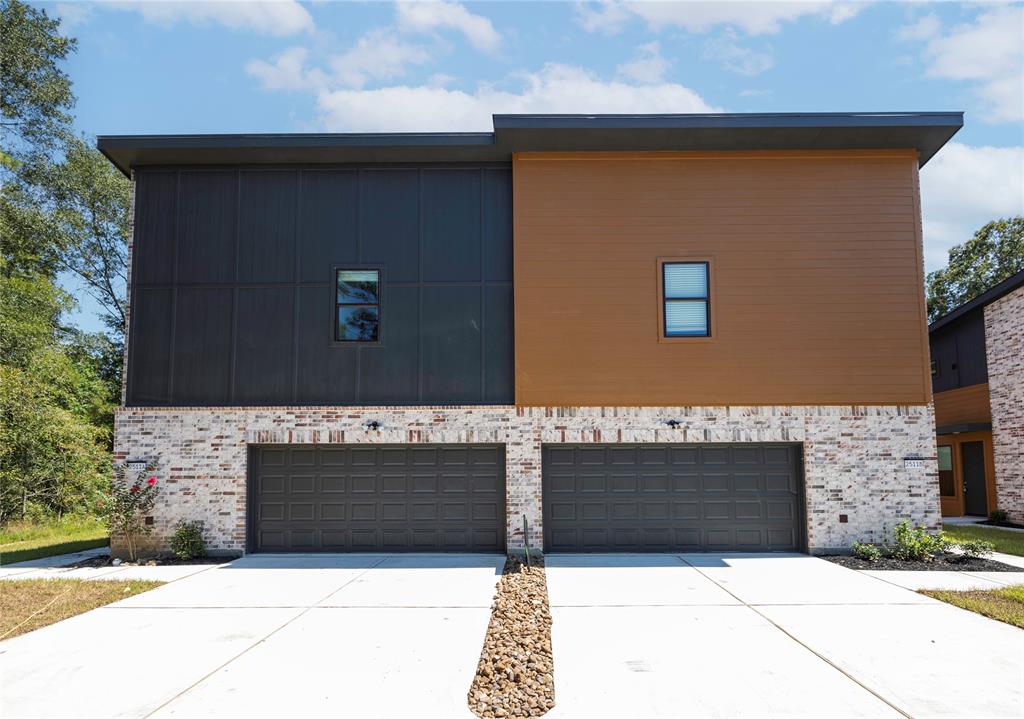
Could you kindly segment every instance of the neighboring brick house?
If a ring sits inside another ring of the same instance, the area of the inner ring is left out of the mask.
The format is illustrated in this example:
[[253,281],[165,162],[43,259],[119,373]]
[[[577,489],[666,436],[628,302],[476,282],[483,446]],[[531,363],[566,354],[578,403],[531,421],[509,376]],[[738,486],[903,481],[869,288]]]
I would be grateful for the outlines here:
[[944,516],[985,515],[997,508],[1007,511],[1012,522],[1024,523],[1024,270],[933,322],[929,328],[938,447],[941,511]]
[[153,516],[152,548],[163,550],[177,520],[202,520],[210,547],[217,552],[346,551],[513,551],[528,543],[548,551],[830,551],[881,539],[902,519],[936,529],[940,521],[924,298],[918,169],[962,126],[960,113],[759,115],[494,116],[494,133],[103,137],[97,145],[135,183],[124,401],[114,427],[116,459],[155,462],[165,492]]

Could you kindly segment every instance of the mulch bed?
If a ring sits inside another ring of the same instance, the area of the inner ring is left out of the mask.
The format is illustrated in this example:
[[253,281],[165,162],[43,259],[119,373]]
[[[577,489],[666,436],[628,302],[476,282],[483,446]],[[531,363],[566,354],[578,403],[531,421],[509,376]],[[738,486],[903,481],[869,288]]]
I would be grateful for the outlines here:
[[101,567],[118,566],[124,567],[131,566],[160,566],[222,564],[231,561],[232,557],[200,557],[187,560],[183,560],[173,556],[141,559],[133,562],[126,559],[114,566],[114,560],[108,555],[100,555],[75,562],[65,566],[75,568],[86,567],[97,568]]
[[891,558],[881,558],[875,561],[866,561],[853,556],[822,556],[821,558],[851,569],[860,570],[945,571],[961,571],[1022,572],[1023,568],[988,559],[970,558],[955,553],[940,553],[928,562],[922,561],[902,560]]
[[554,706],[553,661],[551,639],[551,617],[542,558],[535,560],[529,568],[517,558],[508,558],[498,584],[490,622],[476,673],[468,695],[468,706],[478,717],[488,718],[540,717]]

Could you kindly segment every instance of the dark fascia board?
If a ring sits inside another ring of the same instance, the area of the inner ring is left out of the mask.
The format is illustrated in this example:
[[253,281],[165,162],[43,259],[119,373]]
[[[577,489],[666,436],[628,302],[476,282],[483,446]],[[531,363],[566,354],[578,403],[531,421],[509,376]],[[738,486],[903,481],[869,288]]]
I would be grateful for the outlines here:
[[146,166],[283,164],[483,162],[508,161],[509,153],[495,148],[494,133],[351,133],[347,134],[261,134],[225,135],[99,136],[96,147],[128,177],[132,168]]
[[919,166],[923,166],[963,125],[963,112],[909,112],[905,113],[788,113],[732,114],[620,115],[494,115],[494,125],[499,144],[509,144],[517,151],[671,151],[704,150],[719,151],[760,150],[912,149],[919,153]]
[[1004,280],[977,297],[961,305],[933,322],[929,326],[930,333],[949,325],[962,317],[995,301],[1024,285],[1024,269]]
[[924,113],[802,113],[650,115],[494,115],[494,133],[393,133],[100,136],[96,146],[127,176],[133,167],[160,165],[199,165],[391,162],[508,162],[513,152],[546,151],[645,151],[809,149],[914,149],[922,166],[963,126],[963,112],[928,112]]
[[936,427],[936,435],[946,435],[982,431],[988,431],[992,429],[992,423],[962,423],[959,424]]

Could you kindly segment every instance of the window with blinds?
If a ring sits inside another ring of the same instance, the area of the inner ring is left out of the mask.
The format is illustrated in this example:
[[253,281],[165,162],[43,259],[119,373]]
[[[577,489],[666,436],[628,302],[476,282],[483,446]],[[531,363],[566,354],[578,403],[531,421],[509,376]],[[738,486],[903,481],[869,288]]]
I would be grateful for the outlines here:
[[662,264],[664,337],[710,337],[710,325],[709,262],[666,262]]

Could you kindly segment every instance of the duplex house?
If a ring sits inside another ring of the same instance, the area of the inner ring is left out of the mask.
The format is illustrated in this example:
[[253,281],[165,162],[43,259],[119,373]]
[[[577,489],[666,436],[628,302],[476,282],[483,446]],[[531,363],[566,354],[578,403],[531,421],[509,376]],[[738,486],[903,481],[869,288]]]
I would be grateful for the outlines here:
[[939,526],[939,488],[924,300],[918,171],[963,124],[960,113],[742,115],[498,115],[491,133],[102,137],[97,145],[134,183],[129,325],[123,405],[116,415],[115,455],[120,461],[155,462],[165,493],[151,520],[153,548],[163,548],[179,520],[201,520],[210,548],[218,552],[515,551],[525,546],[563,552],[773,550],[823,552],[883,538],[897,521]]
[[998,508],[1006,511],[1013,522],[1024,523],[1024,271],[1019,272],[930,324],[931,369],[937,434],[940,501],[943,516],[985,515]]

